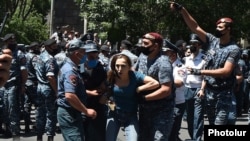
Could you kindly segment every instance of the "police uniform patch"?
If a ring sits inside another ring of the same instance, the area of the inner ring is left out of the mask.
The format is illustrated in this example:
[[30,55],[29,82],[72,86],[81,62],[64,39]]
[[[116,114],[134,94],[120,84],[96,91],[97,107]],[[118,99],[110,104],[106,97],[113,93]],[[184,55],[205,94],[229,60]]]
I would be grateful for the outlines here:
[[180,77],[186,77],[187,73],[185,69],[179,69],[177,72]]
[[69,78],[70,79],[70,83],[75,86],[77,85],[77,76],[75,75],[70,75]]

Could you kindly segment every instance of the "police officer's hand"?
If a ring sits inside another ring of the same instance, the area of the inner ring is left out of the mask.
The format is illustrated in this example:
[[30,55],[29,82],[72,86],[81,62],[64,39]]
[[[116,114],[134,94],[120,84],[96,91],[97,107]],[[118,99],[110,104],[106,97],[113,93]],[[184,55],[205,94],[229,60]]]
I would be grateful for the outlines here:
[[174,11],[179,11],[184,7],[180,4],[172,1],[169,1],[170,5],[170,9]]
[[97,112],[93,109],[87,109],[87,113],[86,114],[87,116],[93,118],[91,119],[95,119],[97,115]]
[[2,54],[0,56],[0,87],[1,87],[6,83],[9,78],[9,74],[12,58],[12,54],[11,50],[7,49],[3,49],[2,52]]
[[200,89],[198,93],[197,92],[197,96],[201,99],[202,99],[206,96],[205,95],[204,89]]
[[96,90],[87,90],[87,94],[91,96],[97,96],[101,94],[100,91]]
[[187,74],[197,75],[201,75],[201,69],[189,68],[187,68],[187,70],[189,73]]

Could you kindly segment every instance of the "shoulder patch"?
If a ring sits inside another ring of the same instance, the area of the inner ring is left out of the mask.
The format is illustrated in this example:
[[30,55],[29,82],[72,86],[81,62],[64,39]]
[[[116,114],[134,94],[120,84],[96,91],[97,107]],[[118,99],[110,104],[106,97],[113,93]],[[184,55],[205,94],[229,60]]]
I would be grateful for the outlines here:
[[71,84],[75,86],[77,85],[77,76],[75,75],[70,75],[69,78]]

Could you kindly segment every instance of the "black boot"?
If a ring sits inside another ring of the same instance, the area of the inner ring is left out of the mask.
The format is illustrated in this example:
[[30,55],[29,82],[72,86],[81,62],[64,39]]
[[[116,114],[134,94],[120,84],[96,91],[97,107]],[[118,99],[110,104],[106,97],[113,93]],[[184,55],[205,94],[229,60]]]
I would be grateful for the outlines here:
[[4,132],[4,137],[8,138],[12,137],[12,133],[9,127],[6,127],[5,131]]
[[53,136],[48,136],[48,140],[46,141],[53,141]]
[[44,139],[42,137],[44,136],[41,135],[37,135],[37,141],[42,141]]

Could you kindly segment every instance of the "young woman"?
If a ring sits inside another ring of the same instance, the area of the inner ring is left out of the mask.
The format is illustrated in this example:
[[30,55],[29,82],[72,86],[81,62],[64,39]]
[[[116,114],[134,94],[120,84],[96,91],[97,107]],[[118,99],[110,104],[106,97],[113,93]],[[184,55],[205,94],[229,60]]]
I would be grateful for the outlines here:
[[116,141],[117,137],[120,127],[124,127],[125,135],[127,141],[138,141],[138,119],[137,115],[138,105],[138,98],[141,100],[145,99],[145,96],[138,94],[142,91],[155,89],[159,87],[159,83],[154,79],[139,72],[131,71],[132,63],[129,57],[123,54],[119,54],[115,55],[111,61],[111,69],[108,73],[108,82],[110,83],[110,87],[111,91],[110,94],[112,97],[115,104],[115,108],[110,108],[108,115],[106,131],[106,141]]

